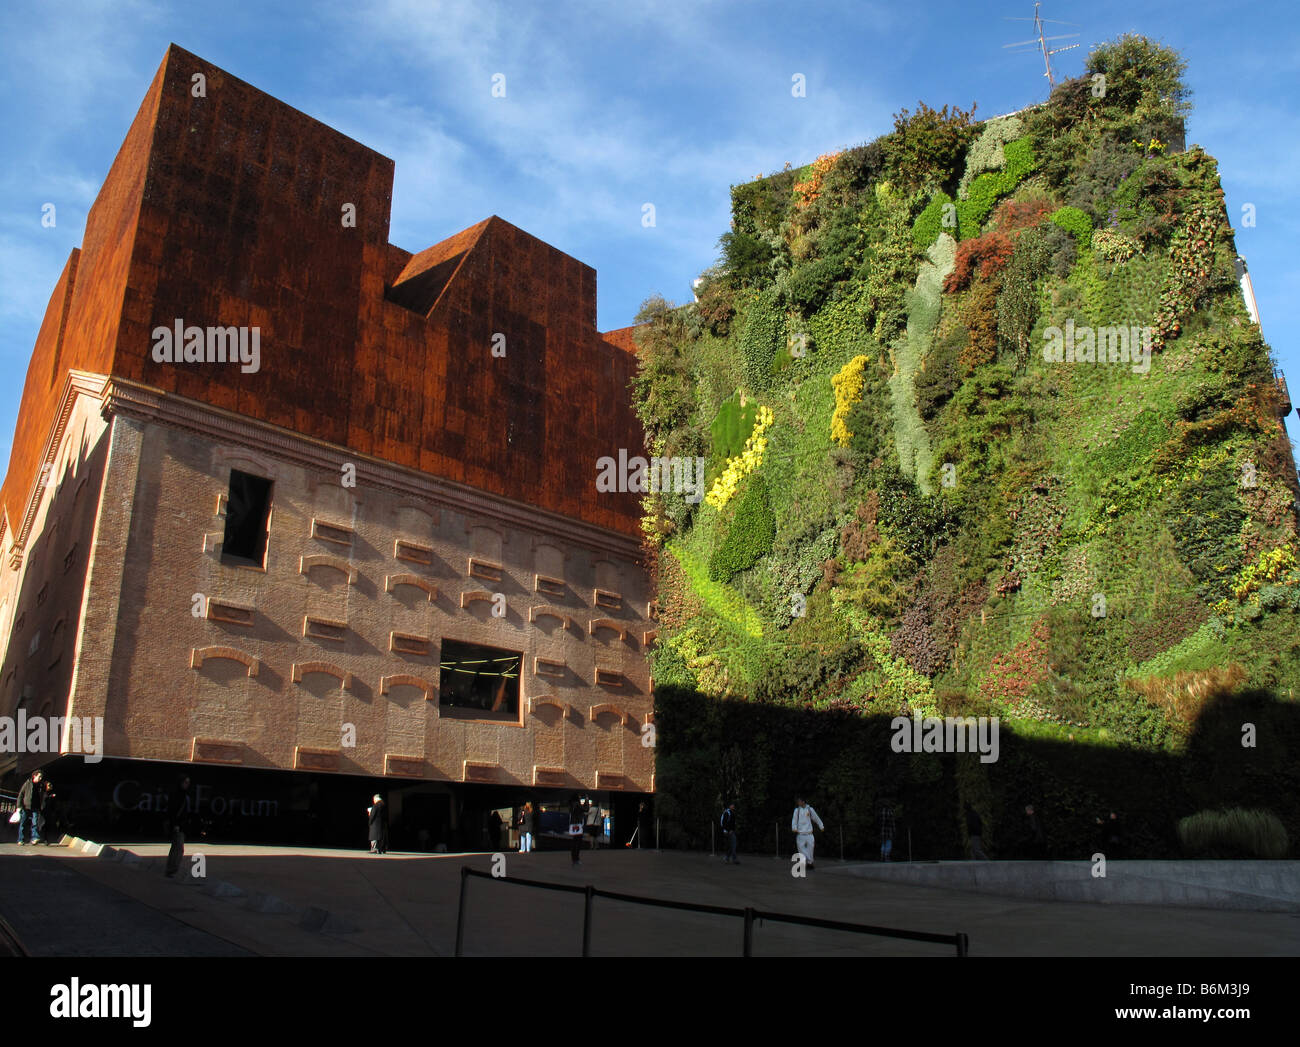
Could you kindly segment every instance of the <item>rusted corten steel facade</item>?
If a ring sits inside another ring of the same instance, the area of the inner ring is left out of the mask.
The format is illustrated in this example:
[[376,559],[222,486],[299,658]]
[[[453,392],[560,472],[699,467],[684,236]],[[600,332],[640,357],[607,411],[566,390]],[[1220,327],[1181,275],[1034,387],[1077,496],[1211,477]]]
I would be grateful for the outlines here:
[[[640,743],[653,706],[644,649],[653,639],[649,582],[639,565],[638,496],[596,491],[597,458],[644,452],[628,388],[637,361],[630,336],[596,332],[596,272],[496,217],[414,255],[387,243],[393,162],[173,45],[148,91],[51,299],[29,367],[8,474],[4,483],[1,712],[105,717],[107,756],[427,780],[650,792],[654,750]],[[521,653],[518,719],[488,722],[440,707],[439,650],[445,638]],[[234,567],[222,559],[225,496],[232,468],[273,481],[265,565]],[[233,362],[157,362],[154,330],[178,324],[258,329],[261,355],[254,373]]]

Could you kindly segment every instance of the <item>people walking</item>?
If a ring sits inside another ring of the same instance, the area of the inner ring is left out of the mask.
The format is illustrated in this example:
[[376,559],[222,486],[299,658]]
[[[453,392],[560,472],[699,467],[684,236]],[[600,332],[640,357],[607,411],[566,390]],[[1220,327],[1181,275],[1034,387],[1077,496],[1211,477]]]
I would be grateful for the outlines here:
[[45,792],[42,782],[42,772],[37,770],[25,781],[18,791],[17,806],[20,812],[20,818],[18,822],[18,844],[23,846],[25,829],[30,822],[30,841],[33,845],[41,842],[41,815],[45,798]]
[[372,804],[368,809],[369,840],[371,853],[382,854],[386,853],[388,842],[387,805],[380,794],[374,794],[372,798]]
[[583,801],[575,796],[572,801],[569,813],[569,826],[568,831],[571,843],[571,864],[575,866],[580,865],[580,851],[585,820],[585,809]]
[[1113,811],[1109,811],[1109,817],[1098,817],[1096,821],[1098,828],[1098,839],[1099,849],[1109,858],[1113,859],[1121,856],[1122,846],[1122,840],[1119,816]]
[[881,846],[881,861],[886,862],[892,861],[892,847],[896,829],[896,821],[892,801],[885,800],[881,809],[881,826],[880,830]]
[[970,844],[972,860],[990,860],[982,848],[982,839],[983,831],[982,820],[972,805],[967,802],[966,809],[966,816],[967,828]]
[[517,826],[520,835],[519,844],[519,853],[527,853],[533,850],[533,838],[535,819],[533,808],[531,802],[526,802],[523,807],[518,817]]
[[813,870],[815,845],[813,826],[824,831],[825,827],[815,810],[802,798],[797,798],[797,803],[792,820],[792,830],[796,835],[796,841],[799,852],[803,855],[806,861],[806,868]]
[[54,835],[54,830],[59,827],[57,795],[52,781],[46,776],[42,783],[43,797],[41,809],[38,813],[38,827],[41,838],[49,845]]
[[597,849],[599,837],[603,834],[603,818],[599,806],[588,802],[587,810],[585,818],[585,833],[590,838],[590,849]]
[[181,778],[177,788],[171,795],[166,817],[166,827],[169,834],[171,844],[166,862],[165,875],[169,878],[174,877],[184,859],[184,844],[191,817],[190,802],[190,778],[186,776]]
[[724,863],[739,864],[737,853],[737,826],[736,803],[732,800],[721,814],[720,823],[724,839]]

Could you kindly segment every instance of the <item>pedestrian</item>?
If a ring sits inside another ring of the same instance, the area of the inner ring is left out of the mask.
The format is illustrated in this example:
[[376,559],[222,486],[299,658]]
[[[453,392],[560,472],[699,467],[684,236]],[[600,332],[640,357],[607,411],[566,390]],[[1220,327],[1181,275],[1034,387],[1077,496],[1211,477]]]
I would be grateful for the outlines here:
[[1046,857],[1046,844],[1045,835],[1034,807],[1031,803],[1024,808],[1027,821],[1026,827],[1027,849],[1028,856],[1032,859],[1038,860]]
[[575,795],[571,803],[569,814],[569,826],[568,831],[571,843],[571,864],[575,866],[580,865],[580,851],[585,818],[585,809],[583,801]]
[[41,837],[49,846],[54,830],[58,823],[57,796],[52,781],[46,776],[42,781],[43,796],[41,808],[37,813],[38,827]]
[[970,844],[972,860],[990,860],[982,848],[982,839],[983,831],[982,820],[972,805],[967,802],[966,807],[966,816],[967,828]]
[[881,827],[880,831],[881,845],[881,861],[886,862],[892,861],[892,846],[896,828],[896,821],[892,801],[885,799],[881,811]]
[[722,812],[720,822],[724,838],[724,863],[740,864],[737,855],[737,825],[736,804],[733,800]]
[[174,877],[184,859],[185,834],[189,827],[191,815],[190,804],[190,791],[191,781],[187,775],[180,779],[178,787],[171,795],[166,817],[166,826],[170,839],[170,847],[166,863],[165,874],[168,878]]
[[18,822],[18,844],[23,845],[25,827],[31,822],[30,841],[34,846],[42,841],[41,830],[41,815],[46,793],[42,784],[42,772],[37,770],[21,785],[17,798],[17,806],[20,812],[20,818]]
[[1119,817],[1116,812],[1110,810],[1108,818],[1098,817],[1096,821],[1098,827],[1099,849],[1108,857],[1112,859],[1120,857],[1122,849],[1122,840]]
[[494,809],[491,813],[489,819],[489,826],[490,832],[493,842],[493,851],[499,851],[501,847],[501,834],[504,823],[498,811]]
[[597,849],[599,837],[603,834],[603,818],[600,807],[589,802],[585,820],[585,831],[590,840],[590,849]]
[[522,809],[518,818],[517,828],[520,834],[519,849],[520,853],[529,853],[533,848],[534,814],[531,802],[526,802]]
[[370,849],[371,853],[382,854],[386,853],[388,841],[387,806],[380,794],[374,794],[372,798],[372,805],[367,809],[368,815]]
[[797,848],[806,860],[806,869],[813,869],[815,845],[813,826],[824,831],[825,827],[815,810],[801,797],[797,799],[792,821],[792,831],[796,833]]
[[643,800],[638,804],[637,821],[634,835],[638,849],[647,848],[646,840],[649,829],[649,815],[647,805]]

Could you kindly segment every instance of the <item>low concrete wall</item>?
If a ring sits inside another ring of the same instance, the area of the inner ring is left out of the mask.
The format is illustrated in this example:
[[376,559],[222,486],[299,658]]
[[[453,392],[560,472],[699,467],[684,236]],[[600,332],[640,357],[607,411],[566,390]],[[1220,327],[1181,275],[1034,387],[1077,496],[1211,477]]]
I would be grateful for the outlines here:
[[891,882],[1056,901],[1175,906],[1272,912],[1300,912],[1300,862],[1287,860],[1196,861],[1112,860],[1105,864],[1105,876],[1095,876],[1091,861],[1014,861],[911,863],[874,863],[841,867],[835,872]]

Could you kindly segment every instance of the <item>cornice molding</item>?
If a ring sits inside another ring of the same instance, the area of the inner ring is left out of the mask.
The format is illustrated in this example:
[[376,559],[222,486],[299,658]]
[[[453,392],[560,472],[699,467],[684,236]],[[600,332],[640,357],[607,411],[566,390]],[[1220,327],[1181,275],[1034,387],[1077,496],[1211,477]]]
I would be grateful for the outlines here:
[[119,415],[190,431],[210,439],[242,445],[310,469],[336,474],[341,460],[356,464],[358,486],[368,484],[431,503],[437,507],[473,514],[523,532],[561,539],[637,563],[641,556],[640,542],[635,538],[543,509],[366,455],[253,419],[119,378],[102,379],[108,387],[102,396],[104,416]]

